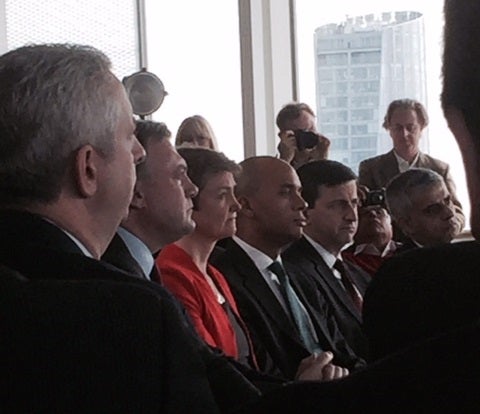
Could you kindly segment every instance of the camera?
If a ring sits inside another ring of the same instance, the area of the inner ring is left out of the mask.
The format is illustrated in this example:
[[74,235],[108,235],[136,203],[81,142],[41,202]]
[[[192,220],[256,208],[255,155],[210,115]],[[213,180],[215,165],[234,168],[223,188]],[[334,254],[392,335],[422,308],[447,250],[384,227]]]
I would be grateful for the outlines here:
[[364,207],[376,205],[385,206],[385,189],[381,188],[383,189],[369,191],[366,195],[365,201],[364,202],[362,206]]
[[312,148],[316,146],[318,142],[318,136],[316,133],[306,130],[295,130],[294,133],[296,140],[298,150],[302,151],[303,150]]

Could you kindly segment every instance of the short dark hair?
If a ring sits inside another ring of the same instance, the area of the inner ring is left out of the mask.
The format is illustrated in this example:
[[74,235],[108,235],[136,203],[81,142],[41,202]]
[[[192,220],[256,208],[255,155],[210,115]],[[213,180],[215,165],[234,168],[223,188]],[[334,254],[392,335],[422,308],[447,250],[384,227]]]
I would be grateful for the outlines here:
[[[148,151],[151,141],[160,142],[164,139],[167,139],[171,137],[171,133],[165,123],[146,120],[136,120],[135,136],[144,148],[146,152],[148,158]],[[137,177],[141,177],[145,172],[146,167],[144,162],[136,164],[136,169]]]
[[304,111],[310,114],[315,117],[314,111],[305,103],[293,102],[283,106],[277,115],[276,120],[276,124],[280,131],[284,131],[284,130],[288,129],[287,124],[290,121],[297,119],[301,114]]
[[419,102],[415,100],[411,99],[398,99],[391,102],[388,107],[382,126],[388,130],[390,127],[390,123],[393,112],[397,109],[409,109],[415,111],[419,120],[422,129],[428,125],[429,121],[428,115],[426,110],[423,105]]
[[320,195],[320,186],[324,185],[328,187],[336,186],[353,180],[357,180],[356,174],[347,166],[339,162],[331,160],[316,160],[303,165],[297,171],[299,177],[302,185],[302,196],[308,204],[309,208],[313,208],[315,202]]
[[[190,179],[198,188],[200,193],[205,186],[209,178],[213,175],[222,172],[231,172],[235,177],[240,171],[240,166],[234,161],[229,159],[224,154],[208,148],[198,147],[181,147],[176,150],[186,161],[188,168],[187,172]],[[197,196],[193,200],[195,209],[197,207]]]

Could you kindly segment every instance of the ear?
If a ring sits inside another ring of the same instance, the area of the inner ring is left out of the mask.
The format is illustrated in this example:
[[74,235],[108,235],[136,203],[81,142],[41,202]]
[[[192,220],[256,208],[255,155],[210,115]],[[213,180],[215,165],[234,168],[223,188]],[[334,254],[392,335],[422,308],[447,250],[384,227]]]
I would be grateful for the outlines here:
[[98,191],[98,168],[97,161],[99,156],[95,150],[91,145],[85,145],[77,151],[75,158],[74,172],[75,174],[75,180],[78,192],[85,198],[90,198]]
[[253,217],[255,214],[253,209],[252,208],[250,201],[247,197],[243,196],[240,196],[236,198],[240,204],[241,208],[239,212],[241,214],[247,217]]
[[134,187],[133,195],[132,200],[130,204],[130,209],[136,209],[138,210],[144,208],[146,205],[145,194],[143,190],[143,182],[141,181],[137,181]]

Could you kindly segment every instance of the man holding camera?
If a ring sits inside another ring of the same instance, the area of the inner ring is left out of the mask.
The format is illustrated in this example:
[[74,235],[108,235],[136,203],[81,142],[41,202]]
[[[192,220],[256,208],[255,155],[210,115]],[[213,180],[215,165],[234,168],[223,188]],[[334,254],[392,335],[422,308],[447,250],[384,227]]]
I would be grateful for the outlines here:
[[356,264],[372,276],[374,276],[376,272],[384,261],[395,253],[401,245],[393,240],[393,231],[391,217],[386,207],[385,200],[385,189],[379,190],[367,191],[362,198],[361,204],[358,208],[358,226],[357,231],[354,237],[354,243],[342,252],[342,257],[347,261]]
[[350,168],[338,162],[329,160],[319,160],[304,165],[297,171],[302,185],[302,196],[308,203],[306,214],[308,222],[304,230],[304,236],[289,247],[282,256],[293,272],[306,278],[310,278],[331,306],[338,325],[349,345],[357,355],[364,357],[368,354],[366,340],[361,331],[363,296],[371,277],[357,266],[342,260],[341,250],[352,241],[357,228],[358,217],[357,213],[358,201],[356,176]]
[[326,137],[318,133],[316,126],[315,115],[313,111],[307,104],[294,102],[286,105],[280,110],[275,121],[280,131],[279,134],[280,141],[278,148],[280,158],[291,164],[296,169],[311,161],[326,159],[328,155],[328,151],[330,144],[330,140]]

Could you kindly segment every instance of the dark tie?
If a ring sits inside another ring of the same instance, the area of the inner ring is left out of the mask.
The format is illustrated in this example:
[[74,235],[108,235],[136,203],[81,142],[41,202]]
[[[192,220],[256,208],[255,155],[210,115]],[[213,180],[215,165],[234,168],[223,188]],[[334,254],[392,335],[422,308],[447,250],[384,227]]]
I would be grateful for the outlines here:
[[349,274],[342,261],[337,259],[333,267],[340,273],[341,277],[342,284],[343,284],[347,293],[351,299],[354,305],[358,310],[361,314],[363,303],[363,299],[357,288],[355,286]]
[[280,289],[292,316],[303,343],[310,352],[319,352],[321,350],[317,342],[314,338],[310,329],[309,317],[305,310],[302,307],[290,283],[288,276],[281,263],[275,260],[268,268],[271,271],[277,276],[280,284]]

